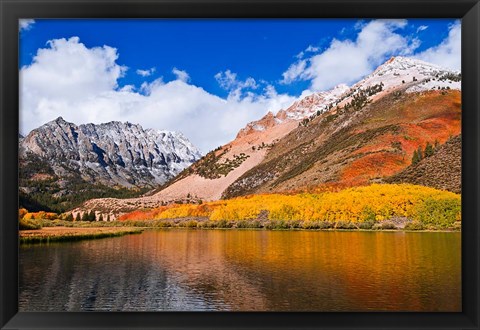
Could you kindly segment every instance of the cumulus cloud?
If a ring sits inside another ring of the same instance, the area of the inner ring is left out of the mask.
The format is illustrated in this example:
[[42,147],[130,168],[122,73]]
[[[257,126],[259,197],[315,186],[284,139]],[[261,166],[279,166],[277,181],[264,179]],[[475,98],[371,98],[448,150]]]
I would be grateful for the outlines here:
[[[117,88],[117,80],[124,75],[127,68],[116,63],[118,56],[116,49],[108,46],[98,47],[88,49],[84,44],[79,42],[79,37],[73,37],[69,39],[58,39],[48,41],[47,48],[39,49],[34,57],[31,65],[23,67],[20,71],[20,78],[24,92],[35,93],[37,97],[71,100],[83,99],[92,95],[111,90]],[[27,101],[34,98],[28,96]]]
[[[242,81],[238,79],[236,74],[228,70],[218,75],[218,79],[231,91],[225,99],[209,93],[200,87],[188,83],[186,72],[177,69],[176,79],[166,82],[159,78],[150,83],[144,82],[137,92],[136,87],[129,85],[121,87],[117,84],[118,79],[123,76],[127,68],[117,63],[119,55],[116,49],[108,46],[88,48],[76,37],[68,39],[51,40],[45,49],[39,49],[31,64],[20,69],[20,130],[23,134],[59,116],[77,124],[92,122],[99,123],[115,120],[139,123],[145,128],[163,129],[179,131],[183,133],[204,152],[208,151],[233,139],[240,128],[250,121],[257,120],[269,111],[275,112],[290,105],[296,98],[285,94],[278,94],[274,87],[268,85],[260,90],[253,78]],[[240,96],[234,91],[257,88],[259,93],[246,93]]]
[[35,20],[33,19],[20,19],[19,22],[19,27],[20,31],[26,31],[31,29],[35,23]]
[[179,81],[180,80],[184,82],[188,82],[190,80],[190,76],[189,75],[186,71],[180,70],[176,68],[173,68],[172,72],[176,77]]
[[139,75],[143,77],[146,77],[151,75],[157,70],[155,69],[157,68],[153,67],[152,68],[144,70],[140,69],[137,69],[136,72]]
[[450,69],[457,70],[461,70],[461,25],[460,21],[457,21],[449,27],[449,32],[447,37],[438,45],[434,47],[428,49],[420,53],[415,55],[416,58]]
[[418,41],[411,39],[396,32],[397,30],[402,29],[407,25],[407,20],[374,20],[367,23],[358,21],[355,28],[359,30],[355,40],[348,39],[341,41],[334,38],[326,50],[309,58],[298,61],[290,66],[283,74],[283,83],[290,83],[297,80],[307,80],[311,82],[311,89],[315,91],[328,89],[340,83],[352,84],[372,71],[388,57],[394,55],[410,55],[418,45]]

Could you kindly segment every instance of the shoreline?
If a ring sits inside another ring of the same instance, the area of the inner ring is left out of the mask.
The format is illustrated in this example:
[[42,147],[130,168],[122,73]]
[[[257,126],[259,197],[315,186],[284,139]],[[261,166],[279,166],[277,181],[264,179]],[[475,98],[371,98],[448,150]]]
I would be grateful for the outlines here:
[[402,232],[409,233],[416,232],[421,233],[428,232],[461,233],[461,228],[441,228],[437,229],[427,228],[423,229],[389,228],[337,228],[333,227],[327,228],[317,228],[287,227],[281,228],[269,227],[264,223],[256,227],[238,227],[234,226],[235,222],[217,222],[222,226],[200,225],[193,226],[192,218],[187,219],[172,219],[140,221],[130,221],[123,223],[92,223],[87,227],[77,227],[71,223],[69,226],[50,226],[39,229],[25,230],[19,230],[19,244],[34,244],[56,242],[65,242],[116,237],[132,234],[139,234],[146,230],[160,230],[164,229],[171,230],[245,230],[268,231],[299,231],[332,232]]
[[19,244],[32,244],[56,242],[77,241],[81,240],[96,239],[112,237],[117,237],[130,234],[139,234],[143,232],[145,228],[133,227],[89,227],[85,228],[73,227],[64,227],[60,226],[56,227],[45,227],[40,229],[28,230],[19,230]]
[[297,230],[316,231],[367,231],[371,232],[386,231],[421,232],[461,232],[461,221],[456,222],[452,227],[445,227],[421,224],[420,222],[405,218],[394,218],[380,222],[355,222],[339,221],[335,222],[319,221],[291,220],[252,219],[248,220],[210,220],[206,217],[185,217],[181,218],[171,218],[151,220],[129,220],[117,222],[126,225],[136,227],[140,227],[158,229],[164,228],[181,229],[243,229],[266,230],[278,230],[293,231]]
[[384,232],[395,232],[418,233],[461,233],[461,229],[426,229],[416,230],[394,229],[337,229],[333,228],[325,229],[307,229],[301,228],[279,229],[253,228],[237,228],[233,227],[229,228],[200,228],[178,227],[139,227],[148,230],[240,230],[245,231],[249,230],[258,231],[283,231],[287,232],[292,231],[299,231],[322,232],[369,232],[373,233]]

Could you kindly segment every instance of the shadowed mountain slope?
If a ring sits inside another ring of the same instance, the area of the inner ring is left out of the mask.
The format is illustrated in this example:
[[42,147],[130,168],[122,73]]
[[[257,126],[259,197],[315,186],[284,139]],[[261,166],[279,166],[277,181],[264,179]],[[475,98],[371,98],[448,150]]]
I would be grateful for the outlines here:
[[461,193],[461,176],[462,154],[462,145],[461,134],[450,139],[436,151],[432,156],[424,158],[417,164],[411,165],[400,172],[387,179],[386,182],[393,183],[410,183],[432,187],[438,189],[451,191],[457,193]]

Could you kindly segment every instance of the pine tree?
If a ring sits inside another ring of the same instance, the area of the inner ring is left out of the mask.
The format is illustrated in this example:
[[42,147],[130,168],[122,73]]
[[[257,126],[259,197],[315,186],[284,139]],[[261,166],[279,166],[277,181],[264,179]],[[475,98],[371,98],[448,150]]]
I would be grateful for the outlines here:
[[434,151],[433,147],[428,141],[424,151],[424,155],[425,157],[429,157],[433,155]]
[[66,221],[73,221],[74,220],[73,215],[74,214],[70,213],[66,216]]
[[94,211],[92,210],[91,210],[89,215],[88,216],[88,221],[92,221],[92,222],[96,220],[96,216]]
[[110,220],[110,214],[107,215],[107,220],[105,221],[109,222]]
[[99,221],[105,221],[103,220],[103,216],[101,213],[98,220]]
[[84,212],[82,215],[82,221],[89,221],[89,216],[88,212]]
[[76,215],[75,220],[76,221],[81,221],[80,214],[80,213],[79,211]]
[[419,159],[418,154],[416,149],[413,154],[412,161],[412,165],[414,165],[418,163],[419,161]]

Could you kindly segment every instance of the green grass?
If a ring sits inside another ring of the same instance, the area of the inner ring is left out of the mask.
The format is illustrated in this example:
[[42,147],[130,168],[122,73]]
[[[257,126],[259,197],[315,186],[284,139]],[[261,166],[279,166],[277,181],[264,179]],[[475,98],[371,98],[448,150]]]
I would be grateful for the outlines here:
[[429,198],[423,203],[419,205],[416,209],[416,220],[423,224],[424,226],[428,227],[451,228],[457,220],[457,214],[459,214],[461,207],[461,201],[456,199],[451,199],[435,200]]
[[91,239],[96,239],[113,237],[117,237],[130,234],[138,234],[143,232],[143,229],[135,228],[135,229],[116,231],[118,232],[109,232],[91,233],[68,235],[54,235],[50,236],[48,235],[28,236],[20,237],[19,240],[20,244],[32,244],[41,243],[58,242],[75,241]]

